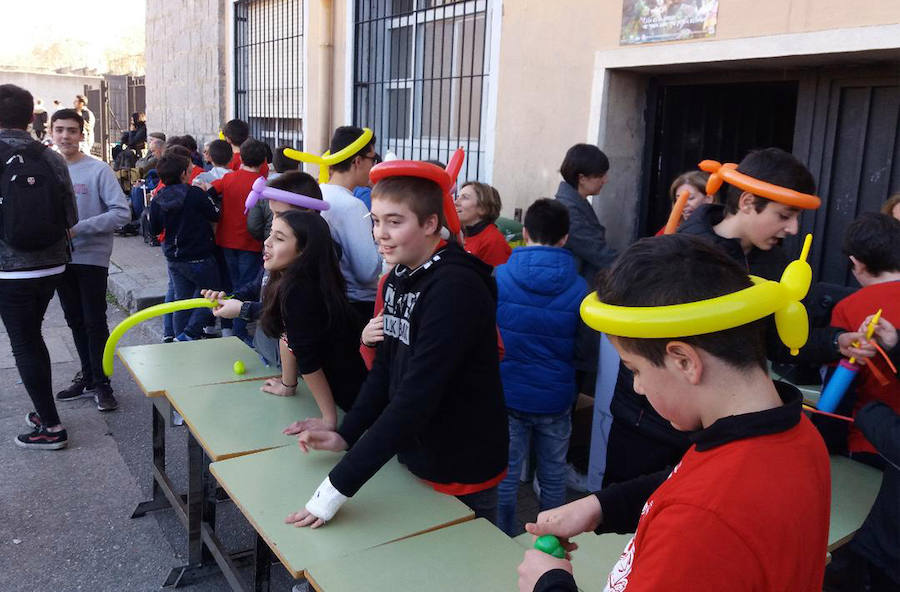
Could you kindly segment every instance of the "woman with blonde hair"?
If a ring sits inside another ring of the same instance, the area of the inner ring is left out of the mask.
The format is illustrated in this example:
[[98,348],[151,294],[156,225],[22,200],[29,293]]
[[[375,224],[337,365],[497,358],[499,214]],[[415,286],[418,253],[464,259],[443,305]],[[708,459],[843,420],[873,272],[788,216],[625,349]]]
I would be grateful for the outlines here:
[[474,181],[469,181],[462,185],[455,201],[456,208],[465,236],[465,250],[493,267],[506,262],[511,253],[511,248],[494,223],[499,216],[502,205],[499,193],[490,185]]

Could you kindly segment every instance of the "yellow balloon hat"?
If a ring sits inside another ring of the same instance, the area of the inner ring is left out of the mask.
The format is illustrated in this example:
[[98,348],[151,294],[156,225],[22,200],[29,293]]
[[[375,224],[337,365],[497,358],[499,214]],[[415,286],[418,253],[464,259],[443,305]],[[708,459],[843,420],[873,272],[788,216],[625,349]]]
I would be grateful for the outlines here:
[[716,332],[744,325],[774,313],[777,331],[781,339],[790,349],[792,355],[796,355],[807,340],[809,331],[807,311],[800,301],[806,296],[811,283],[812,271],[806,260],[811,246],[812,235],[807,235],[799,258],[788,265],[779,282],[749,276],[754,285],[734,293],[695,302],[653,307],[630,307],[605,304],[599,300],[596,292],[589,294],[582,302],[580,309],[581,315],[586,324],[595,330],[615,336],[635,338],[678,338]]
[[328,183],[329,178],[328,167],[343,161],[353,156],[358,152],[372,140],[373,134],[372,130],[368,128],[364,128],[362,133],[358,139],[335,154],[331,154],[328,150],[321,156],[311,153],[303,152],[290,148],[286,148],[282,151],[286,157],[296,161],[317,164],[319,167],[318,183]]

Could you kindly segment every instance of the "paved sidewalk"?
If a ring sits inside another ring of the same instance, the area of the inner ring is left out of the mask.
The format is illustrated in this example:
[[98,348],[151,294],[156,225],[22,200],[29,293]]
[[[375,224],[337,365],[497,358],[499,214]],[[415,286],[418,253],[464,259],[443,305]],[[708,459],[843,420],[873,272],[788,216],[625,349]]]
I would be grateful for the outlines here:
[[108,290],[120,306],[132,313],[163,301],[168,283],[166,262],[161,247],[152,247],[144,242],[141,236],[123,237],[116,236],[109,273]]

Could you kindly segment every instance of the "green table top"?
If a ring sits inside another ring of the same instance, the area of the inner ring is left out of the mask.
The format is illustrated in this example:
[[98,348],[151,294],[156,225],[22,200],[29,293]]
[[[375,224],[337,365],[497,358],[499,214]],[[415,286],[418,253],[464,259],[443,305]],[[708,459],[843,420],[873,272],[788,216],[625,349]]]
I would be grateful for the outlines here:
[[523,549],[484,518],[468,522],[366,550],[349,557],[319,563],[309,568],[307,578],[318,592],[353,592],[365,590],[452,592],[463,590],[480,590],[513,591],[517,585],[517,567],[523,556]]
[[882,473],[874,468],[841,456],[831,456],[831,506],[828,550],[833,551],[849,541],[861,526],[875,501],[882,479]]
[[[873,504],[881,484],[882,473],[875,469],[844,457],[832,456],[831,461],[831,507],[828,546],[829,552],[847,543],[861,526]],[[573,555],[573,566],[580,589],[586,592],[603,591],[609,573],[633,535],[606,534],[598,536],[591,533],[585,533],[572,539],[579,544],[579,548]],[[533,548],[533,536],[525,533],[513,539],[525,548]]]
[[[580,545],[578,549],[571,554],[573,569],[579,589],[585,592],[602,592],[606,584],[608,576],[615,564],[619,559],[633,535],[609,533],[598,536],[592,533],[584,533],[570,540]],[[529,549],[533,548],[533,534],[523,533],[514,539],[520,546]]]
[[294,397],[281,397],[261,392],[262,380],[255,380],[191,387],[177,387],[166,390],[165,396],[184,419],[193,434],[213,462],[240,455],[276,447],[296,444],[296,436],[282,435],[282,430],[293,421],[321,415],[311,394],[303,381],[299,381],[297,393]]
[[299,528],[283,523],[287,515],[302,508],[339,459],[343,453],[315,452],[305,454],[296,446],[287,446],[212,463],[210,471],[293,577],[298,578],[309,568],[320,562],[338,559],[385,543],[469,520],[473,517],[472,511],[455,497],[438,493],[414,477],[393,458],[352,498],[346,502],[332,521],[320,529]]
[[[116,353],[146,396],[159,398],[168,388],[204,385],[280,376],[280,370],[276,367],[268,367],[264,365],[255,351],[236,337],[135,346],[120,348]],[[242,375],[234,374],[233,365],[236,360],[244,361],[246,373]]]

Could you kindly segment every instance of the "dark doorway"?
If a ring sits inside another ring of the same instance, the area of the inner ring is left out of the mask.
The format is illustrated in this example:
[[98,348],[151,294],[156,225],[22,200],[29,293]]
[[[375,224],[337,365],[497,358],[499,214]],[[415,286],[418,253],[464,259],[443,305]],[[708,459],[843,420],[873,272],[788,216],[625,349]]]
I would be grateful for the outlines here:
[[651,85],[650,105],[656,110],[649,114],[648,121],[654,128],[650,150],[650,172],[645,213],[641,218],[640,236],[652,235],[666,223],[671,207],[671,201],[668,193],[671,182],[681,173],[697,169],[697,164],[705,158],[725,162],[738,162],[750,149],[774,146],[792,152],[798,92],[798,81],[780,81],[726,84],[670,85]]
[[819,194],[823,199],[823,206],[809,216],[804,217],[801,233],[810,232],[815,236],[810,262],[819,281],[854,287],[858,285],[852,276],[849,264],[840,247],[847,226],[863,212],[877,212],[890,195],[900,191],[900,78],[883,76],[875,78],[837,78],[819,86],[818,96],[820,105],[827,100],[827,108],[816,108],[810,137],[800,134],[798,142],[808,141],[811,147],[809,158],[810,167],[817,180]]

